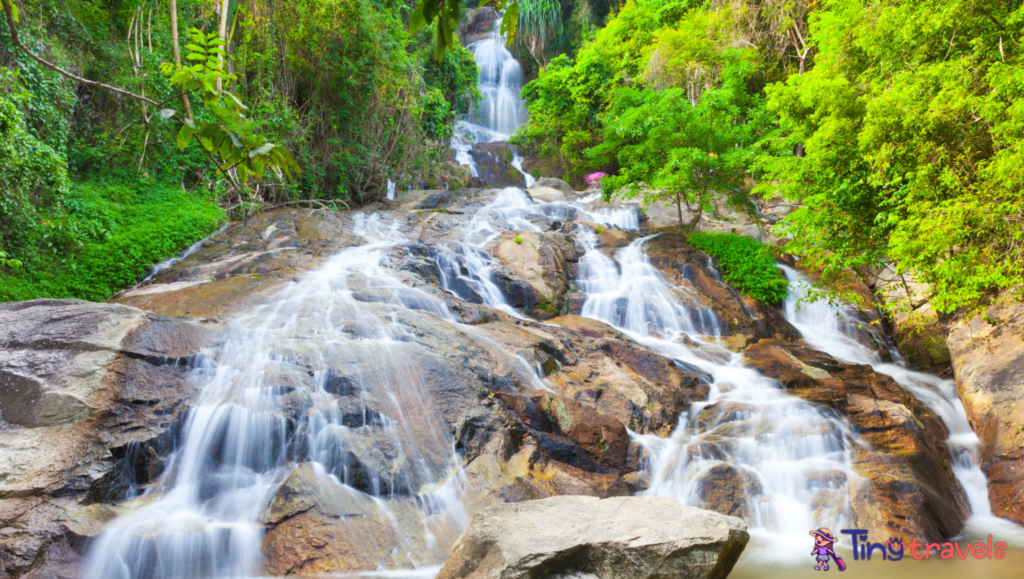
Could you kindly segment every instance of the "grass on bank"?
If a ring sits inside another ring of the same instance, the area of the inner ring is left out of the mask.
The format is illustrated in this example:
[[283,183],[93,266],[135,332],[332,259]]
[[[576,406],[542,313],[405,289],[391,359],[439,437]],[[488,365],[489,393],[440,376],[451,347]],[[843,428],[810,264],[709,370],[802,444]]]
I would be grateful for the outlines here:
[[225,220],[225,215],[212,196],[183,191],[179,187],[150,181],[128,183],[92,181],[72,184],[64,200],[65,220],[61,227],[74,233],[70,241],[53,247],[41,238],[15,255],[21,267],[0,267],[0,301],[28,300],[38,298],[75,298],[101,302],[118,291],[139,281],[153,264],[174,255],[191,244],[209,235]]

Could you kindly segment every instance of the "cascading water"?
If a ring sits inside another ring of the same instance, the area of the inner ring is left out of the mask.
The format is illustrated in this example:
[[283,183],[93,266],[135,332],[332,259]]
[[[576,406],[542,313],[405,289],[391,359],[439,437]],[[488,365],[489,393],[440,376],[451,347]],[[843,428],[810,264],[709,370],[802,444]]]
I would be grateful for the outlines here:
[[[478,89],[482,98],[469,118],[458,123],[452,141],[457,163],[470,166],[472,175],[478,176],[477,167],[469,153],[474,143],[507,141],[520,125],[526,121],[526,110],[520,98],[523,78],[521,65],[506,47],[505,39],[499,35],[501,20],[500,16],[494,23],[491,36],[471,44],[467,47],[473,54],[479,69]],[[514,149],[511,164],[524,175],[527,187],[531,187],[536,180],[521,167],[523,159]]]
[[[687,367],[699,369],[712,377],[708,401],[692,404],[668,439],[650,435],[633,435],[649,453],[650,495],[674,497],[689,505],[702,506],[704,494],[714,492],[724,477],[739,481],[739,487],[726,492],[738,492],[739,510],[752,526],[752,534],[764,536],[772,547],[767,557],[795,557],[804,552],[801,541],[808,529],[824,526],[840,528],[849,517],[849,499],[845,484],[852,472],[849,446],[855,438],[844,421],[829,417],[809,403],[783,393],[773,381],[740,364],[740,356],[714,344],[720,323],[712,311],[684,304],[686,288],[672,287],[648,261],[642,249],[648,238],[636,240],[610,258],[595,248],[593,233],[583,232],[578,237],[587,252],[581,261],[577,284],[587,295],[581,314],[610,324],[637,341]],[[785,545],[797,545],[788,552]]]
[[[394,320],[405,312],[421,311],[462,328],[468,337],[480,334],[472,327],[459,325],[442,299],[399,282],[383,264],[388,251],[404,241],[395,224],[385,223],[379,215],[355,215],[355,230],[367,243],[344,250],[282,291],[274,300],[233,321],[226,342],[196,364],[190,376],[200,393],[183,426],[181,443],[154,490],[141,498],[140,508],[114,522],[91,548],[87,577],[98,579],[250,577],[259,572],[262,513],[281,482],[301,464],[309,464],[320,482],[345,495],[356,512],[383,521],[396,521],[384,497],[414,496],[426,542],[400,549],[439,549],[431,537],[442,532],[450,539],[467,523],[459,498],[459,467],[451,432],[434,417],[415,357],[405,351],[409,329]],[[393,563],[413,567],[423,552],[393,554]],[[394,467],[384,468],[366,462],[378,454],[394,457]],[[520,372],[524,384],[536,380],[528,364]],[[357,547],[364,539],[354,527],[352,541]],[[379,297],[368,300],[360,291]]]
[[955,382],[911,370],[900,364],[884,363],[878,354],[855,339],[844,328],[856,327],[860,323],[849,310],[834,306],[824,301],[802,303],[811,284],[793,268],[780,265],[790,282],[790,293],[785,302],[786,319],[801,332],[805,342],[845,363],[869,365],[877,372],[891,376],[895,381],[932,409],[943,421],[950,433],[946,442],[954,459],[953,472],[966,493],[972,515],[965,526],[965,533],[981,535],[992,533],[1018,544],[1024,544],[1024,530],[1012,523],[993,515],[988,495],[988,482],[979,465],[981,442],[970,426],[964,406],[958,396]]
[[[436,418],[423,376],[424,368],[407,348],[415,333],[403,318],[426,318],[450,325],[482,349],[478,355],[503,359],[525,391],[550,388],[533,365],[492,338],[483,328],[461,324],[437,292],[398,277],[387,260],[406,251],[400,226],[376,214],[355,214],[353,230],[365,243],[345,249],[262,304],[230,321],[223,343],[204,352],[189,374],[198,395],[183,424],[179,444],[154,487],[125,501],[134,510],[114,521],[91,547],[86,577],[124,579],[155,577],[165,579],[249,577],[260,573],[266,514],[285,482],[303,468],[359,515],[341,527],[356,551],[374,541],[356,521],[379,521],[401,539],[385,559],[358,560],[360,570],[416,568],[421,560],[438,561],[466,521],[465,481],[451,426]],[[573,233],[583,249],[575,285],[587,296],[580,315],[607,322],[638,343],[673,360],[690,373],[707,376],[708,400],[691,404],[669,437],[631,434],[647,451],[648,494],[673,497],[687,504],[703,505],[709,493],[731,493],[737,513],[745,517],[759,542],[748,547],[748,559],[789,561],[806,557],[807,530],[823,526],[841,530],[849,522],[853,448],[860,443],[845,421],[781,390],[777,383],[740,364],[741,356],[721,346],[721,321],[687,283],[668,283],[643,251],[652,236],[635,240],[611,256],[599,249],[596,232],[580,224]],[[483,247],[505,231],[545,232],[557,221],[573,218],[613,226],[639,226],[635,208],[595,208],[584,202],[535,204],[521,189],[507,188],[451,229],[445,243],[430,247],[441,287],[469,302],[485,304],[521,319],[525,316],[509,306],[495,276],[496,265]],[[848,313],[818,302],[796,308],[803,291],[795,282],[785,315],[811,345],[845,362],[870,365],[894,378],[930,406],[948,425],[956,475],[967,492],[974,513],[968,525],[1010,539],[1020,529],[990,514],[984,476],[977,467],[977,444],[952,383],[886,363],[842,330],[855,325]],[[393,467],[379,468],[370,458],[389,455]],[[797,283],[796,271],[785,271]]]

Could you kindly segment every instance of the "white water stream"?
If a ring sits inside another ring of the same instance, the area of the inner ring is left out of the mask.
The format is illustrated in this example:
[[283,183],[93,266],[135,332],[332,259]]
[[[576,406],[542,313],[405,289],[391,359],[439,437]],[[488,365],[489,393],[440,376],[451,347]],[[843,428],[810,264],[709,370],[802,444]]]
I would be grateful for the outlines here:
[[[406,241],[398,232],[397,223],[387,223],[377,214],[356,214],[354,230],[367,243],[342,251],[286,288],[269,303],[232,321],[224,344],[203,358],[190,373],[199,397],[187,413],[180,444],[155,488],[135,500],[139,508],[115,521],[90,548],[87,576],[91,579],[181,579],[251,577],[259,571],[263,530],[259,518],[279,485],[300,463],[310,463],[319,480],[347,494],[357,512],[397,525],[385,498],[414,496],[428,546],[435,531],[456,533],[468,522],[459,498],[461,459],[455,454],[452,433],[426,404],[427,392],[415,359],[404,354],[408,328],[392,320],[404,310],[430,313],[476,337],[477,329],[459,324],[441,299],[401,283],[384,264],[387,251]],[[378,452],[397,454],[399,468],[382,469],[359,461]],[[415,567],[422,553],[401,551],[412,547],[400,544],[392,564]],[[362,290],[389,294],[386,305],[362,301],[353,296]],[[524,362],[521,381],[534,381],[533,369]],[[351,543],[360,545],[357,528]],[[505,355],[489,345],[494,356]]]
[[963,488],[968,500],[971,514],[963,533],[970,535],[983,535],[992,534],[1018,546],[1024,546],[1024,529],[1011,522],[993,515],[988,495],[988,482],[979,465],[981,442],[970,426],[965,409],[958,395],[955,381],[911,370],[900,364],[884,363],[875,351],[865,346],[843,332],[843,327],[856,327],[859,322],[849,310],[833,306],[825,301],[801,303],[810,283],[794,269],[780,265],[790,282],[790,294],[784,304],[787,320],[800,331],[807,343],[843,362],[870,365],[877,372],[888,375],[934,411],[942,420],[950,433],[946,443],[954,459],[953,472]]
[[[474,42],[467,47],[473,54],[479,69],[478,89],[482,98],[476,109],[469,118],[457,124],[451,145],[456,154],[456,161],[460,164],[469,166],[473,176],[478,176],[478,167],[469,153],[474,143],[506,142],[520,125],[526,121],[527,113],[520,97],[523,81],[522,67],[506,47],[505,39],[499,35],[501,17],[494,21],[492,35],[488,38]],[[524,175],[527,189],[534,184],[535,178],[522,168],[523,158],[512,148],[513,156],[511,164]]]
[[[791,558],[804,555],[807,531],[822,526],[841,528],[850,517],[846,482],[852,474],[850,444],[856,439],[844,421],[829,417],[811,404],[783,392],[775,382],[740,364],[741,356],[717,345],[714,339],[719,333],[719,322],[713,312],[684,306],[687,288],[672,287],[650,263],[642,248],[648,238],[637,239],[610,258],[594,247],[592,234],[584,233],[578,237],[588,251],[580,264],[578,287],[588,295],[581,314],[610,324],[639,342],[689,368],[696,368],[711,376],[709,400],[691,405],[669,438],[634,434],[650,455],[648,470],[651,478],[647,494],[674,497],[689,505],[703,506],[706,494],[725,492],[734,496],[737,512],[749,521],[752,534],[766,537],[773,549],[759,555],[770,558]],[[719,489],[722,478],[740,480],[738,488]]]

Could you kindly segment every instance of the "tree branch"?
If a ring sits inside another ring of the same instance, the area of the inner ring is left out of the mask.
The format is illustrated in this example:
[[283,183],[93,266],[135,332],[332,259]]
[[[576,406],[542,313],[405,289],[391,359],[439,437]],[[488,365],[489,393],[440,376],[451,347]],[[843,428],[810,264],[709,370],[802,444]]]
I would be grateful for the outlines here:
[[13,43],[39,64],[49,69],[75,81],[89,86],[109,91],[152,105],[158,105],[155,101],[144,96],[138,95],[127,90],[84,78],[69,72],[49,62],[35,54],[21,42],[18,33],[18,28],[13,15],[9,0],[0,0],[3,6]]

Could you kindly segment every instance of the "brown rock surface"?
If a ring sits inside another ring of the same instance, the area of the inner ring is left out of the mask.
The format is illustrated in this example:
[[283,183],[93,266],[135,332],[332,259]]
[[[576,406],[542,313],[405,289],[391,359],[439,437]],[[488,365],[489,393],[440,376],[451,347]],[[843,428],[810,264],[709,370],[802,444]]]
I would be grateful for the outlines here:
[[972,426],[982,442],[981,465],[989,479],[989,494],[994,514],[1024,524],[1024,304],[1014,302],[1005,294],[1002,301],[989,308],[987,314],[994,324],[981,318],[958,322],[950,328],[947,338],[958,389]]
[[888,376],[876,372],[869,366],[843,364],[801,342],[788,343],[766,338],[744,350],[743,363],[778,381],[795,395],[833,410],[848,420],[856,434],[869,444],[869,448],[854,446],[854,469],[864,480],[850,481],[854,521],[860,528],[875,529],[880,536],[920,536],[935,540],[957,534],[968,514],[966,498],[951,469],[952,458],[945,443],[948,433],[943,423],[925,406]]
[[39,300],[0,304],[0,407],[4,416],[0,426],[0,508],[0,572],[12,576],[35,572],[41,576],[76,576],[85,543],[79,530],[97,515],[78,506],[118,501],[132,485],[144,485],[160,475],[186,402],[193,395],[183,376],[188,362],[204,347],[217,339],[217,328],[157,316],[127,306],[67,300]]
[[547,319],[562,314],[567,305],[566,294],[571,284],[567,264],[579,260],[579,253],[573,240],[560,233],[504,232],[486,245],[488,249],[503,266],[519,279],[527,283],[536,293],[536,302],[529,314],[541,319]]

